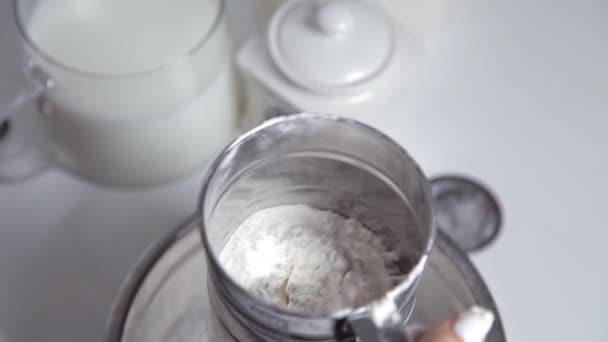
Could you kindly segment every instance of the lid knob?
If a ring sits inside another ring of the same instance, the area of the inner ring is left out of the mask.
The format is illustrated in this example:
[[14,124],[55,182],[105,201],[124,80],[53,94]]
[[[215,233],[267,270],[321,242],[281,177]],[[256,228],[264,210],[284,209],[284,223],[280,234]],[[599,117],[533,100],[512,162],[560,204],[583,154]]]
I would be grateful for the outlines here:
[[320,7],[317,13],[317,20],[322,31],[330,35],[338,35],[351,30],[355,24],[355,17],[348,5],[338,2],[330,2]]
[[391,60],[393,55],[394,33],[390,19],[377,7],[364,0],[290,0],[281,5],[270,21],[267,39],[270,56],[280,72],[294,83],[314,92],[325,94],[340,94],[357,91],[369,85],[369,81],[379,74]]

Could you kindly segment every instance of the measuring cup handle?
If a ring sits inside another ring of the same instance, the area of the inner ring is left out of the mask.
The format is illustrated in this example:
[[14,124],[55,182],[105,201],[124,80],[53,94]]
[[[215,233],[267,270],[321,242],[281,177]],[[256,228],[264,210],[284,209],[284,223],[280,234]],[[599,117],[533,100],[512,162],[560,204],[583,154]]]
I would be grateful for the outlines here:
[[17,74],[0,80],[0,183],[9,183],[21,181],[36,175],[50,167],[50,161],[46,153],[42,148],[44,144],[44,131],[42,123],[37,113],[19,113],[25,105],[33,102],[44,91],[54,86],[54,82],[40,69],[30,62]]

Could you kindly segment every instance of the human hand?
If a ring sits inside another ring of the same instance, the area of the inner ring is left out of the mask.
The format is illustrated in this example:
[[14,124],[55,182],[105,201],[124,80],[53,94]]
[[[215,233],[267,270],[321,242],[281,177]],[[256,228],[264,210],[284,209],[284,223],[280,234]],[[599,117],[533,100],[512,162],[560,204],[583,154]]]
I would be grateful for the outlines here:
[[415,334],[414,341],[419,342],[482,342],[490,330],[494,321],[494,314],[490,311],[484,308],[477,306],[473,306],[472,308],[439,324]]

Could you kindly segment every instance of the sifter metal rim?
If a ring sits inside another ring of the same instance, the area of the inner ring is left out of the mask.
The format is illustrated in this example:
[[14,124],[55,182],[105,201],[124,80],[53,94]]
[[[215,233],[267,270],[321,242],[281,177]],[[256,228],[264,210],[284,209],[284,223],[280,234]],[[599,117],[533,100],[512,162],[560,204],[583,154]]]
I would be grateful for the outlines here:
[[[432,249],[436,233],[438,229],[433,219],[434,211],[432,204],[432,191],[426,175],[420,166],[405,148],[384,133],[369,125],[353,119],[331,114],[311,112],[302,112],[294,114],[272,118],[260,124],[249,131],[244,133],[231,142],[216,158],[205,176],[199,199],[199,215],[201,219],[200,231],[204,248],[210,248],[204,219],[208,208],[204,205],[204,200],[210,190],[211,183],[222,170],[222,165],[225,160],[231,158],[247,140],[254,139],[259,134],[263,134],[265,130],[281,125],[297,124],[309,122],[338,124],[342,124],[365,131],[370,135],[395,149],[398,154],[413,165],[414,172],[425,180],[420,184],[423,198],[428,208],[428,215],[431,219],[428,223],[428,237],[424,243],[424,249],[412,269],[402,281],[391,289],[387,294],[392,295],[408,288],[414,283],[424,266]],[[346,312],[337,311],[335,315],[313,316],[308,313],[291,310],[264,302],[258,301],[257,306],[260,310],[272,315],[276,314],[285,316],[293,323],[304,319],[308,323],[324,325],[328,321],[335,321],[346,318]],[[222,276],[223,280],[237,293],[244,298],[252,296],[245,289],[234,281],[220,265],[214,253],[208,253],[208,260],[209,267]],[[251,313],[245,312],[248,319],[255,320],[255,316]],[[354,312],[365,308],[356,308]]]
[[[144,251],[132,270],[127,276],[113,305],[107,322],[104,342],[121,342],[131,307],[143,282],[147,279],[148,274],[168,249],[182,238],[198,228],[198,214],[191,216],[180,225],[152,244]],[[438,230],[435,239],[435,246],[452,261],[456,269],[463,275],[467,285],[470,289],[476,303],[494,312],[495,316],[494,325],[485,341],[494,342],[507,342],[501,318],[493,298],[489,290],[479,272],[465,253],[442,231]]]

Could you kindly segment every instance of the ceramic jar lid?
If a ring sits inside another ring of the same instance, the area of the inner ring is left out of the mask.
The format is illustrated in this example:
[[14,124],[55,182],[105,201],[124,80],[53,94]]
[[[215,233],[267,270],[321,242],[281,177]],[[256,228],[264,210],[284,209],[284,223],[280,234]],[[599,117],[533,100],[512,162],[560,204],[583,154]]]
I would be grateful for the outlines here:
[[390,21],[379,9],[361,0],[296,0],[285,3],[277,12],[271,21],[268,32],[268,44],[271,56],[275,64],[282,73],[293,82],[301,86],[317,92],[340,93],[359,87],[379,73],[389,63],[393,53],[395,37]]

